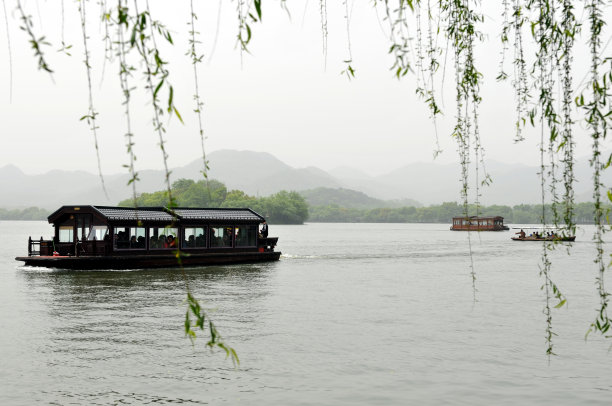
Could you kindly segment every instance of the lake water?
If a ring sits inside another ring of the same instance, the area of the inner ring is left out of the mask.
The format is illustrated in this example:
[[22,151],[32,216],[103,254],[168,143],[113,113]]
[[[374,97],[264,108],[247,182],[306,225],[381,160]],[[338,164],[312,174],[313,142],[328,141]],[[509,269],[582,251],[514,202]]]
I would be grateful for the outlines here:
[[44,222],[0,222],[0,405],[59,404],[151,404],[344,405],[502,405],[533,404],[544,405],[609,404],[612,393],[610,341],[595,335],[583,339],[598,306],[591,226],[580,229],[570,257],[563,248],[553,252],[553,278],[568,297],[569,306],[553,311],[555,357],[546,358],[544,299],[539,274],[541,243],[510,242],[511,232],[471,234],[476,276],[476,303],[470,275],[467,232],[450,232],[445,224],[309,224],[301,226],[271,226],[270,236],[279,236],[280,261],[274,263],[188,269],[187,278],[193,293],[208,309],[227,343],[237,350],[241,363],[237,369],[221,352],[207,350],[203,336],[192,346],[184,335],[185,281],[179,270],[69,271],[22,267],[13,257],[27,253],[27,236],[48,238],[52,228]]

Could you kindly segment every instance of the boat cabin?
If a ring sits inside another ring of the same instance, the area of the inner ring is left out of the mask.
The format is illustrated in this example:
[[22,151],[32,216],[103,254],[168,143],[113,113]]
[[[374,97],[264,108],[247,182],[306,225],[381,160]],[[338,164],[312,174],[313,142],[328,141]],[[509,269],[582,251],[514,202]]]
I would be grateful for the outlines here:
[[453,223],[450,229],[454,231],[499,231],[510,230],[503,222],[504,218],[500,216],[485,217],[470,216],[472,217],[453,217]]
[[71,257],[78,258],[105,257],[128,258],[133,264],[135,258],[174,258],[170,264],[175,263],[177,250],[186,254],[184,262],[192,257],[200,259],[200,264],[213,259],[225,258],[225,263],[233,262],[228,254],[236,256],[236,262],[241,262],[254,254],[275,253],[271,256],[262,255],[258,257],[272,257],[277,260],[280,253],[273,252],[278,238],[265,238],[259,234],[259,224],[266,221],[261,215],[247,208],[177,208],[172,211],[162,207],[150,207],[134,208],[85,205],[87,206],[63,206],[48,217],[49,223],[53,224],[54,234],[52,240],[29,240],[28,249],[28,257]]

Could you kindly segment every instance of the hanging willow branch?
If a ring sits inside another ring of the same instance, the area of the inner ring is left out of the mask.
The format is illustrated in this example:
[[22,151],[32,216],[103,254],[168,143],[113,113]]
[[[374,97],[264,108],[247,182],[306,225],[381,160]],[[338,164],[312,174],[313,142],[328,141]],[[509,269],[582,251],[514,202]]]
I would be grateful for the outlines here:
[[96,121],[97,113],[94,108],[92,91],[91,70],[90,60],[88,46],[88,38],[86,28],[86,1],[79,2],[79,12],[83,39],[84,53],[84,63],[86,68],[88,92],[88,113],[80,118],[82,120],[86,120],[92,132],[93,136],[97,162],[98,172],[102,188],[107,199],[110,199],[105,184],[104,177],[102,171],[97,131],[98,127]]
[[[111,16],[111,12],[107,9],[106,0],[100,0],[100,18],[104,25],[104,36],[101,38],[104,43],[104,52],[103,63],[101,71],[100,86],[102,85],[104,79],[106,68],[106,64],[107,60],[112,62],[113,54],[113,43],[110,32],[111,32],[110,26]],[[116,23],[119,26],[116,28],[120,28],[120,24]]]
[[[475,66],[473,52],[475,39],[481,39],[481,35],[476,28],[476,24],[483,21],[482,16],[471,9],[467,0],[453,0],[443,5],[442,12],[446,12],[447,26],[447,31],[455,57],[456,101],[456,123],[453,135],[457,141],[461,168],[461,180],[462,184],[461,195],[463,201],[464,217],[469,218],[469,179],[470,157],[470,142],[474,141],[477,151],[481,150],[478,133],[478,106],[480,102],[479,90],[481,74]],[[471,237],[468,230],[468,241],[470,256],[470,264],[474,301],[476,297],[476,277],[474,268],[471,244]]]
[[198,18],[194,11],[193,4],[193,0],[190,0],[190,10],[191,14],[190,23],[190,30],[189,32],[190,36],[189,43],[190,47],[189,54],[192,61],[194,76],[194,97],[195,105],[194,112],[196,113],[198,120],[198,126],[201,144],[203,165],[202,172],[204,178],[208,180],[208,172],[209,168],[205,148],[205,139],[202,121],[202,115],[203,103],[200,96],[198,74],[198,70],[197,68],[198,64],[202,62],[203,56],[198,54],[196,50],[196,45],[199,43],[196,38],[195,20]]
[[322,49],[324,61],[324,70],[326,70],[327,64],[327,59],[328,43],[327,45],[328,37],[328,31],[327,8],[327,4],[326,0],[319,0],[320,22],[321,26],[322,40]]
[[52,75],[53,71],[50,67],[46,60],[42,47],[52,45],[47,41],[45,35],[37,38],[33,31],[33,25],[31,16],[26,14],[21,4],[21,0],[17,0],[17,7],[19,11],[22,24],[20,28],[27,33],[31,47],[34,51],[34,55],[38,60],[38,68],[47,72],[50,74],[52,81],[54,81]]
[[250,11],[250,7],[251,3],[245,4],[245,0],[237,0],[237,4],[236,9],[238,21],[238,28],[237,41],[240,49],[241,67],[243,63],[243,54],[249,52],[248,46],[252,38],[252,30],[249,22],[257,22],[262,20],[262,11],[261,0],[252,0],[255,9],[256,15],[252,14]]
[[[521,142],[524,138],[521,130],[526,123],[529,116],[528,107],[530,95],[527,80],[527,73],[526,64],[523,46],[523,40],[522,33],[523,25],[526,19],[523,15],[523,9],[521,5],[521,0],[514,0],[513,13],[514,45],[514,78],[512,83],[515,90],[516,107],[517,111],[515,142]],[[533,117],[530,117],[532,123],[533,125]]]
[[575,142],[573,136],[572,127],[574,123],[572,116],[573,98],[572,68],[574,39],[579,27],[573,12],[574,7],[571,0],[563,0],[561,31],[562,40],[561,65],[560,69],[562,86],[562,141],[560,145],[563,155],[562,162],[564,166],[563,177],[564,190],[563,199],[563,222],[569,235],[575,235],[576,228],[574,207],[575,207],[574,193],[573,186],[575,182],[574,169],[574,152]]
[[601,47],[601,32],[605,23],[602,16],[604,4],[602,0],[590,0],[587,4],[590,25],[591,79],[589,84],[591,100],[586,103],[582,95],[578,101],[578,105],[582,107],[586,115],[586,123],[591,133],[592,145],[592,155],[590,163],[593,169],[593,186],[594,210],[595,214],[594,218],[596,230],[594,236],[596,248],[596,255],[595,262],[598,268],[598,275],[596,279],[597,292],[600,298],[600,306],[595,319],[591,324],[587,334],[591,332],[598,332],[604,335],[608,332],[612,324],[607,312],[607,308],[609,301],[609,294],[605,287],[605,264],[603,258],[604,209],[601,196],[601,172],[603,168],[601,160],[601,142],[606,139],[608,124],[606,120],[610,109],[608,100],[609,84],[610,75],[604,75],[600,78],[599,68],[601,61],[599,55]]
[[[539,91],[538,103],[529,114],[532,124],[539,115],[540,131],[540,180],[542,212],[540,217],[543,234],[548,222],[545,209],[547,180],[550,181],[549,188],[552,200],[553,223],[558,225],[558,213],[557,208],[558,200],[556,192],[556,147],[558,143],[559,127],[558,129],[559,118],[555,110],[556,101],[554,91],[554,76],[559,46],[558,32],[554,12],[554,0],[529,0],[526,5],[526,9],[535,11],[536,17],[531,23],[532,34],[537,46],[536,59],[533,69],[535,77],[535,85]],[[547,241],[542,244],[540,275],[544,280],[541,288],[545,294],[544,314],[546,319],[546,355],[554,355],[553,348],[553,340],[552,307],[562,307],[566,302],[565,297],[551,277],[552,264],[548,254],[555,244]],[[557,301],[556,305],[550,304],[554,297]],[[550,167],[547,169],[547,156]]]
[[148,41],[153,41],[149,29],[153,30],[155,26],[163,33],[167,41],[172,43],[172,39],[170,33],[150,19],[149,11],[138,12],[137,0],[134,0],[134,7],[136,14],[132,29],[133,30],[130,43],[138,52],[144,65],[144,73],[146,84],[146,88],[150,94],[152,108],[153,110],[153,124],[154,130],[158,136],[159,146],[162,153],[162,158],[164,169],[166,189],[168,197],[168,207],[172,209],[177,206],[172,194],[170,176],[171,172],[168,166],[168,156],[164,136],[166,130],[161,118],[164,112],[159,97],[159,92],[165,84],[168,88],[168,107],[167,109],[170,114],[174,111],[180,119],[180,115],[173,102],[174,93],[173,88],[168,82],[169,71],[164,67],[167,62],[161,58],[159,50],[155,43],[151,48]]
[[343,0],[344,5],[344,9],[345,15],[344,14],[347,38],[348,58],[343,61],[346,66],[344,70],[342,70],[341,74],[346,75],[349,80],[355,77],[355,70],[351,65],[353,61],[351,46],[350,23],[350,13],[348,5],[348,0]]
[[136,183],[139,179],[135,166],[136,156],[134,150],[134,135],[132,131],[130,106],[131,96],[131,89],[129,85],[129,78],[135,69],[127,63],[126,52],[126,47],[129,45],[124,37],[124,31],[127,32],[129,28],[129,11],[127,7],[123,5],[122,0],[118,0],[117,15],[117,37],[116,50],[119,62],[119,78],[124,100],[122,101],[125,108],[124,112],[126,119],[126,134],[125,132],[126,148],[129,159],[129,164],[123,166],[128,168],[130,176],[128,183],[132,188],[132,198],[134,207],[137,207],[137,194]]

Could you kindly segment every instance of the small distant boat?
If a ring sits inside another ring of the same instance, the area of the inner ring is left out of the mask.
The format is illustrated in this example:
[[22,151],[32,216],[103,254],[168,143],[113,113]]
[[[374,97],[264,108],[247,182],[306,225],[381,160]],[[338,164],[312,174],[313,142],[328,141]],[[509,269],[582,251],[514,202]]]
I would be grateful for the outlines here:
[[525,237],[511,237],[512,240],[517,241],[540,241],[567,242],[571,242],[575,241],[576,236],[553,236],[541,237],[527,236]]
[[509,230],[509,227],[504,225],[503,222],[504,218],[500,216],[484,217],[470,216],[472,217],[453,217],[453,224],[449,229],[453,231],[505,231]]

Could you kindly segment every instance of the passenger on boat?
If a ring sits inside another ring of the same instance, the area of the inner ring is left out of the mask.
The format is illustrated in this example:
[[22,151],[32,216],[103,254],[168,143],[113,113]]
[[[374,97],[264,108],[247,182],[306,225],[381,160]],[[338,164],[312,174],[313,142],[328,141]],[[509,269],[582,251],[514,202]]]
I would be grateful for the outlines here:
[[264,221],[262,227],[261,232],[260,232],[262,237],[265,238],[267,238],[268,234],[268,227],[266,221]]
[[128,235],[123,231],[119,231],[117,235],[116,246],[119,248],[129,248],[129,242]]
[[175,248],[176,246],[176,242],[173,236],[171,235],[170,234],[167,238],[167,241],[165,246],[163,247],[168,248]]

